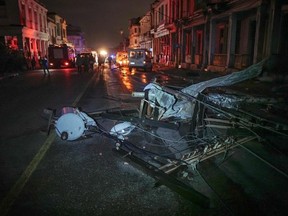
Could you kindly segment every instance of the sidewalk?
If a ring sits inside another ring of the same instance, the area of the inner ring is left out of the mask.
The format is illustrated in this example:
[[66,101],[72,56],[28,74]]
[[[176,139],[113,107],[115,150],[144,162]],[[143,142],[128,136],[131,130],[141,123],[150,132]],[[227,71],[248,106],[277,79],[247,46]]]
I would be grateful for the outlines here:
[[[223,87],[218,87],[221,88],[228,89],[246,94],[255,96],[276,97],[281,97],[287,100],[288,98],[288,79],[277,79],[270,76],[261,76],[255,78],[244,81],[231,86]],[[192,83],[197,83],[208,80],[218,77],[224,76],[229,74],[218,73],[216,72],[203,71],[199,70],[195,71],[187,69],[176,68],[168,67],[158,67],[155,71],[159,73],[171,76],[180,79],[188,80]]]
[[0,81],[5,79],[10,78],[16,77],[20,75],[20,73],[16,72],[12,72],[14,73],[0,73]]

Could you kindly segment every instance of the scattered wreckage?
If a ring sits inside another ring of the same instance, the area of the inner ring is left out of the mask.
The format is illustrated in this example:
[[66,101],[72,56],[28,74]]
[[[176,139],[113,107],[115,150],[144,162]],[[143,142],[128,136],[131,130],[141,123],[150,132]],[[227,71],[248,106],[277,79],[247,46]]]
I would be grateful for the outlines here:
[[[105,136],[115,141],[115,149],[148,169],[165,184],[175,189],[182,194],[186,194],[192,201],[204,206],[209,206],[209,201],[207,197],[192,188],[188,187],[176,178],[171,178],[171,174],[180,171],[185,175],[189,172],[197,169],[197,165],[203,161],[220,154],[226,155],[231,149],[255,139],[261,141],[268,134],[288,138],[288,125],[286,121],[268,119],[266,115],[262,116],[245,111],[247,104],[254,105],[260,102],[262,106],[267,107],[267,100],[259,98],[244,97],[232,95],[224,95],[204,92],[210,87],[229,86],[256,77],[261,73],[265,60],[244,70],[188,86],[180,90],[162,86],[156,82],[152,82],[145,87],[143,92],[133,92],[131,96],[141,98],[140,110],[109,110],[86,113],[74,107],[64,107],[61,116],[56,118],[52,114],[49,123],[49,128],[54,127],[57,134],[62,140],[72,141],[86,137],[90,134],[97,133]],[[102,123],[103,118],[111,120],[110,127],[105,127]]]

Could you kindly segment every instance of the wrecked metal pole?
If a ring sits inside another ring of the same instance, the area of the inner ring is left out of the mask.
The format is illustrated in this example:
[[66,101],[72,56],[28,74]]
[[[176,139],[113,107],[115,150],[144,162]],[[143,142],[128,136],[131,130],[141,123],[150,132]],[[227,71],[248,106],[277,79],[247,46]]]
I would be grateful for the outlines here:
[[197,191],[191,187],[188,186],[182,182],[160,170],[156,167],[152,165],[129,153],[123,149],[118,149],[120,150],[114,150],[124,155],[130,159],[134,162],[138,164],[146,170],[151,176],[160,181],[160,182],[168,187],[182,196],[186,199],[192,202],[197,204],[202,207],[207,208],[211,207],[210,206],[210,202],[209,198]]

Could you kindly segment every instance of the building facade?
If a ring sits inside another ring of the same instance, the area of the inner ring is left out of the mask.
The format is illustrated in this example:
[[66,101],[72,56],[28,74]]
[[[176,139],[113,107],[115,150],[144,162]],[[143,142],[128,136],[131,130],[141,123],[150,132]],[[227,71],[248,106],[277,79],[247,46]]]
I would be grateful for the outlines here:
[[151,29],[151,33],[153,37],[153,52],[157,63],[193,69],[205,69],[213,71],[229,72],[235,70],[240,70],[270,56],[274,56],[277,61],[287,58],[287,52],[288,25],[287,20],[288,8],[287,1],[283,0],[251,0],[247,1],[239,0],[156,0],[151,6],[152,18]]
[[68,43],[67,32],[67,24],[66,20],[54,12],[48,12],[47,14],[47,18],[49,33],[49,45],[57,45],[66,44]]
[[41,0],[0,0],[0,42],[11,49],[18,50],[22,53],[27,61],[28,63],[33,58],[35,58],[37,66],[40,67],[39,60],[40,58],[49,54],[48,49],[49,46],[59,46],[64,44],[74,49],[76,53],[81,53],[85,48],[85,42],[84,35],[80,28],[69,26],[64,18],[53,12],[48,12],[48,9],[41,2]]
[[47,9],[39,1],[35,0],[0,0],[0,34],[1,42],[6,45],[13,49],[17,49],[22,50],[25,57],[38,59],[42,56],[47,55],[47,51],[49,36],[48,28],[47,23]]
[[[287,43],[284,39],[287,34],[287,5],[285,6],[284,1],[279,0],[263,1],[259,0],[243,1],[234,0],[234,1],[223,0],[221,1],[211,0],[205,3],[199,1],[195,4],[194,13],[187,25],[182,25],[186,35],[192,33],[192,49],[191,58],[188,60],[183,58],[182,61],[189,64],[195,68],[206,68],[213,71],[223,71],[240,70],[260,61],[265,58],[275,55],[287,55],[280,48],[282,43],[287,48]],[[184,47],[191,45],[184,41],[183,42]]]
[[85,51],[86,50],[85,46],[85,42],[84,33],[82,32],[80,27],[71,25],[68,25],[67,28],[67,38],[69,42],[68,43],[74,46],[75,52],[76,54],[80,54],[80,53]]
[[136,17],[138,18],[134,18],[130,19],[129,30],[129,48],[140,48],[140,17]]
[[170,60],[171,60],[171,46],[172,42],[170,40],[170,31],[165,26],[172,20],[170,19],[169,18],[169,13],[170,7],[169,0],[165,0],[161,1],[155,1],[152,5],[152,14],[153,12],[151,35],[153,35],[153,45],[154,61],[158,63],[164,64]]
[[152,39],[150,31],[151,31],[151,12],[149,11],[140,19],[139,24],[140,22],[140,31],[139,42],[140,48],[143,48],[148,50],[153,51],[152,46]]

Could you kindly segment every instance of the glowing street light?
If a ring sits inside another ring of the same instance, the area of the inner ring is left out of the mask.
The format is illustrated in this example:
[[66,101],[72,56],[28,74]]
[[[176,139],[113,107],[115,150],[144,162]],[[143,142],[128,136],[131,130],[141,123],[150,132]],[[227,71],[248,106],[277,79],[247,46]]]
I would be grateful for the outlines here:
[[106,56],[108,54],[106,50],[102,49],[101,49],[99,53],[101,54],[99,55]]

